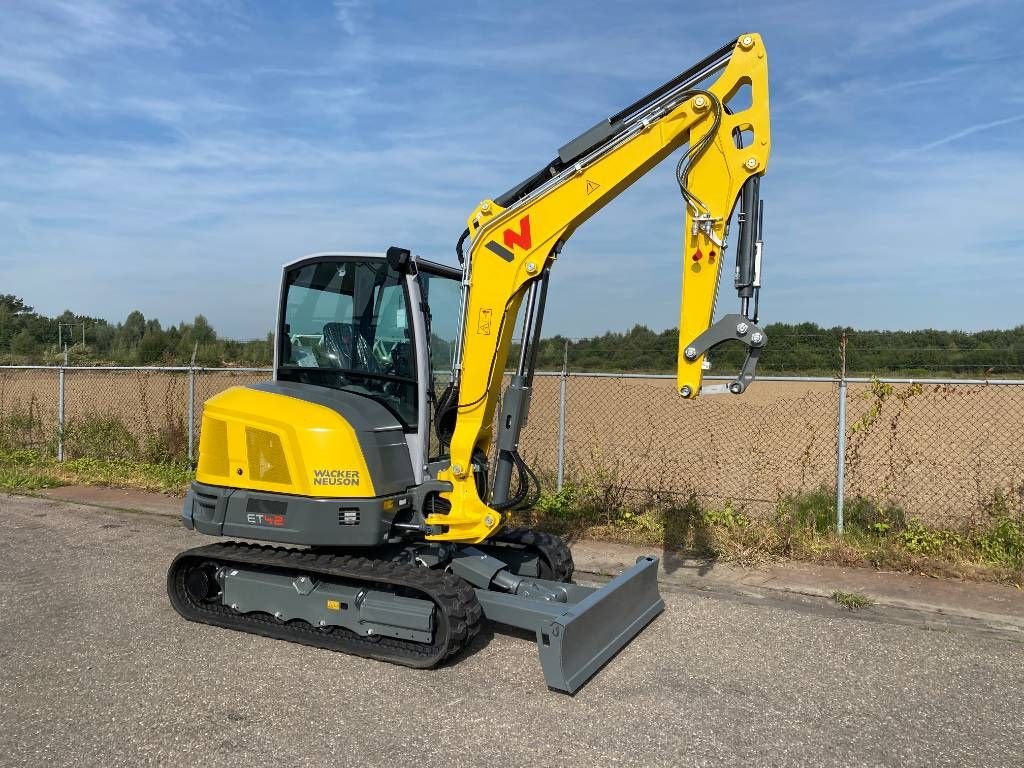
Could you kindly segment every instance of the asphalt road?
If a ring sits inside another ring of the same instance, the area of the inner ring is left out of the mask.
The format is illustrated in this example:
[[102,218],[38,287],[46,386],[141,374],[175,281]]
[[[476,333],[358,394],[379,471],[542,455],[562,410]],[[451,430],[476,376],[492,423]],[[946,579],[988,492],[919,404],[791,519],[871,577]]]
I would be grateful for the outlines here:
[[469,654],[438,670],[421,672],[185,622],[168,606],[164,570],[177,551],[209,541],[177,527],[166,518],[0,495],[0,766],[291,765],[403,766],[822,765],[1024,766],[1023,642],[1017,637],[957,625],[941,626],[875,609],[856,616],[824,602],[666,591],[667,611],[573,698],[547,692],[532,642],[522,636],[484,635]]

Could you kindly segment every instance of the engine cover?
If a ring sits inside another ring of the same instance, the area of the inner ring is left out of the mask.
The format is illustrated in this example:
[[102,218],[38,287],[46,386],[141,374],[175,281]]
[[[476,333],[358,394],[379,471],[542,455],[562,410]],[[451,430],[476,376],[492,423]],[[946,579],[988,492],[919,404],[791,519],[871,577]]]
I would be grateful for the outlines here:
[[371,498],[403,493],[416,482],[402,426],[386,408],[370,398],[315,385],[274,381],[243,387],[233,387],[209,399],[204,405],[196,481],[207,485],[320,498]]

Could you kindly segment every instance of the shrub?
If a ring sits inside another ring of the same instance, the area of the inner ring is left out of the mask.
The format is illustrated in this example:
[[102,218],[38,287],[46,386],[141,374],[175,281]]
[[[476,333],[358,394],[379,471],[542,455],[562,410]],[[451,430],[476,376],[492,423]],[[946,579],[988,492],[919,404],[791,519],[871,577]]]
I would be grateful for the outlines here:
[[173,462],[183,460],[187,455],[187,429],[182,418],[169,416],[152,431],[145,436],[143,455],[147,462],[156,463]]
[[122,460],[137,459],[140,454],[138,442],[123,421],[113,415],[99,415],[74,418],[65,426],[64,443],[65,456],[70,459],[85,458],[112,460]]
[[0,413],[0,450],[14,450],[25,448],[46,446],[48,442],[46,431],[43,424],[40,406],[34,394],[29,400],[26,407],[21,407],[17,402],[6,414]]

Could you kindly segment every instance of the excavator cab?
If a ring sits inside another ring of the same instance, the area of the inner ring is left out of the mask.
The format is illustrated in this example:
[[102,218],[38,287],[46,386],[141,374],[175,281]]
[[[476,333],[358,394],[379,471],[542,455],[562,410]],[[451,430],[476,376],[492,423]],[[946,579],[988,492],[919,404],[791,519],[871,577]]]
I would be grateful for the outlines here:
[[[203,532],[304,545],[338,547],[384,545],[394,536],[393,525],[405,525],[422,536],[430,531],[423,521],[423,505],[440,506],[439,489],[427,500],[430,461],[440,459],[440,444],[431,417],[439,386],[453,371],[440,369],[450,345],[432,329],[450,335],[457,329],[461,295],[461,273],[455,269],[409,256],[399,265],[382,254],[317,254],[286,265],[282,273],[273,381],[229,389],[205,403],[192,513],[186,504],[186,519]],[[346,498],[349,525],[325,526],[320,508],[333,506],[337,498]],[[252,514],[251,508],[262,504],[280,511],[280,517]]]
[[284,267],[275,367],[276,379],[357,393],[381,404],[395,417],[405,433],[413,466],[424,466],[442,448],[431,418],[433,403],[451,380],[461,300],[461,271],[417,257],[396,265],[383,255],[321,255],[308,257]]
[[[420,408],[429,406],[431,362],[428,358],[422,372],[416,366],[420,358],[430,357],[431,349],[422,332],[435,312],[427,306],[426,276],[430,270],[430,281],[447,280],[459,289],[458,271],[424,262],[411,275],[398,272],[382,254],[377,256],[323,255],[307,258],[286,267],[284,272],[275,371],[277,380],[319,386],[369,397],[391,412],[407,434],[418,432]],[[424,456],[409,457],[415,463],[424,464]],[[454,316],[459,305],[443,308]]]
[[[761,261],[760,177],[766,172],[770,143],[766,57],[761,37],[750,33],[731,41],[672,80],[573,139],[539,172],[473,210],[456,245],[459,269],[431,263],[398,246],[377,254],[317,253],[284,266],[278,307],[273,380],[226,390],[204,403],[197,472],[182,509],[183,525],[200,533],[272,544],[223,542],[189,550],[176,557],[167,575],[171,605],[191,620],[421,668],[434,667],[472,642],[483,618],[534,632],[547,686],[572,694],[665,608],[657,587],[657,558],[644,557],[600,588],[574,585],[572,553],[558,536],[509,524],[515,510],[529,507],[540,488],[537,476],[519,453],[519,436],[528,415],[551,268],[575,229],[675,150],[685,147],[676,169],[684,221],[682,301],[676,390],[687,400],[713,391],[702,382],[705,355],[723,342],[747,346],[747,361],[723,393],[741,394],[754,379],[754,366],[768,339],[756,323]],[[740,299],[739,312],[712,322],[732,214],[739,222],[734,285]],[[523,317],[517,363],[506,383],[505,368],[518,316]],[[735,109],[734,97],[749,86],[750,106]]]

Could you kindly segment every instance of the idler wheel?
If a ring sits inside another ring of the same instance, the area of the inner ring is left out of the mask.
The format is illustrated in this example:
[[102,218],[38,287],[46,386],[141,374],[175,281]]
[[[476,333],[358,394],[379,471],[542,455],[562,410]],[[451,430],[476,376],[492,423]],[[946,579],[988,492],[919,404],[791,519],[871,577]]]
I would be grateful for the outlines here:
[[190,570],[185,576],[184,583],[187,594],[193,600],[197,602],[206,602],[220,594],[220,587],[215,576],[215,566],[205,563]]

